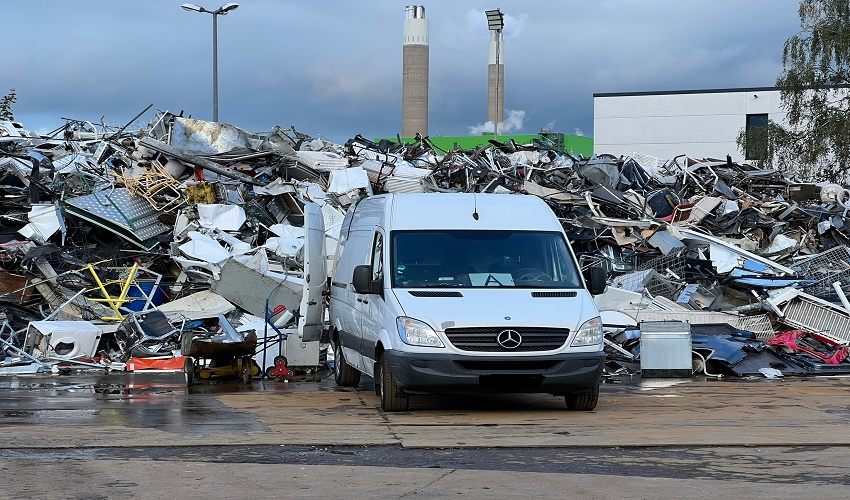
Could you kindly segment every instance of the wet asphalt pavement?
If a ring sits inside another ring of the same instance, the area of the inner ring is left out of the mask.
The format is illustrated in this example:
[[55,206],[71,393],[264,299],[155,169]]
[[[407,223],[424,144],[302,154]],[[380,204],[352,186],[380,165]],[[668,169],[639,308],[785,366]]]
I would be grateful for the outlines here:
[[764,449],[745,447],[649,448],[592,448],[570,449],[548,448],[474,449],[404,449],[398,446],[340,447],[318,447],[244,445],[240,446],[147,447],[115,448],[2,450],[5,459],[42,461],[87,460],[165,461],[180,463],[199,462],[229,464],[270,464],[449,469],[568,474],[588,474],[651,478],[743,481],[770,484],[802,484],[813,481],[822,485],[850,486],[850,480],[843,466],[833,472],[826,470],[814,470],[799,464],[829,458],[845,460],[849,450],[845,447],[834,449],[827,447],[783,447]]
[[[425,474],[425,470],[476,474],[462,483],[481,481],[480,489],[465,493],[484,498],[500,498],[490,490],[488,474],[507,474],[530,489],[535,482],[534,474],[552,475],[565,484],[584,484],[580,478],[611,480],[610,490],[599,490],[598,498],[631,498],[630,491],[637,497],[677,498],[682,484],[700,486],[694,491],[706,493],[705,485],[723,484],[729,494],[783,498],[798,496],[801,485],[825,498],[843,498],[850,481],[850,441],[837,435],[832,446],[751,446],[742,437],[741,446],[584,446],[442,447],[405,447],[397,445],[342,445],[312,446],[241,443],[240,438],[270,432],[272,425],[258,416],[259,412],[235,408],[222,402],[222,397],[329,393],[363,399],[372,392],[371,380],[365,380],[357,391],[338,391],[331,377],[291,381],[258,380],[247,386],[234,379],[215,379],[187,388],[180,373],[100,373],[82,372],[69,375],[38,375],[0,378],[0,421],[7,436],[34,428],[97,433],[98,428],[150,430],[199,440],[225,432],[234,437],[233,445],[170,445],[158,440],[155,445],[66,446],[48,433],[36,432],[26,446],[0,446],[0,474],[12,475],[25,470],[34,477],[0,490],[0,498],[42,498],[47,493],[55,493],[59,483],[39,483],[38,474],[86,469],[85,477],[96,478],[113,492],[105,496],[91,495],[82,479],[63,498],[114,498],[149,498],[144,481],[119,477],[105,483],[98,463],[114,471],[114,464],[132,464],[140,472],[168,463],[187,470],[250,470],[273,482],[276,469],[262,469],[271,465],[294,470],[310,470],[322,484],[350,468],[368,470],[386,484],[400,486],[404,476]],[[506,396],[482,411],[504,411],[501,400],[519,407],[522,418],[553,414],[548,400]],[[410,485],[405,494],[387,494],[391,498],[401,498],[412,492],[440,497],[459,486],[434,483]],[[455,418],[472,412],[465,399],[423,400],[424,405],[447,405],[446,414]],[[227,488],[227,479],[205,471],[204,488],[175,498],[202,498],[208,488]],[[331,495],[345,491],[345,484],[329,486],[300,487],[298,496]],[[844,404],[824,405],[824,413],[844,420],[850,412]],[[605,384],[602,391],[612,395],[633,389],[628,381],[621,385]],[[481,423],[494,434],[513,431],[511,425]],[[758,392],[760,383],[737,383],[741,391]],[[318,407],[313,414],[317,420],[331,413]],[[441,434],[444,423],[430,427],[435,435]],[[675,481],[659,487],[658,480]],[[415,411],[406,418],[417,418]]]

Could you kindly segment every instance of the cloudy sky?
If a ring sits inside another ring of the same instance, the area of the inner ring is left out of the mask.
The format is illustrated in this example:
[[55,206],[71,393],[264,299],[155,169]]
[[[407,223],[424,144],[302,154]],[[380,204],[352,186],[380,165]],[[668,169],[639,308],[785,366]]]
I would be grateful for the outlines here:
[[[467,135],[486,120],[488,34],[484,10],[500,8],[505,15],[505,110],[512,110],[514,133],[536,133],[540,128],[591,136],[593,131],[593,93],[772,86],[780,70],[783,41],[799,31],[798,0],[422,0],[430,26],[430,135]],[[139,121],[150,121],[159,109],[207,120],[212,118],[212,15],[181,10],[181,0],[3,0],[0,23],[4,46],[0,74],[0,96],[16,89],[15,118],[27,128],[43,133],[61,126],[65,117],[118,126],[127,122],[149,105],[154,105]],[[401,128],[402,38],[406,0],[242,0],[238,9],[218,19],[219,120],[259,133],[277,125],[342,143],[358,133],[370,138],[397,135]],[[223,4],[203,0],[196,2],[211,11]]]

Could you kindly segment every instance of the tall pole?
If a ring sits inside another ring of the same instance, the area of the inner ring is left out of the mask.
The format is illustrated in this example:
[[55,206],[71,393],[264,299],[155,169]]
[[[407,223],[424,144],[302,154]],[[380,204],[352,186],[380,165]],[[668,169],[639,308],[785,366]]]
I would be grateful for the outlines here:
[[500,67],[500,49],[501,29],[496,31],[496,49],[495,62],[496,68],[495,91],[495,113],[496,119],[494,125],[494,140],[498,140],[498,128],[499,120],[501,119],[499,107]]
[[217,19],[218,13],[213,11],[212,15],[213,21],[213,122],[218,122],[218,83],[217,60]]
[[228,3],[223,5],[214,11],[208,10],[196,4],[182,4],[181,6],[184,10],[202,13],[208,13],[212,15],[213,21],[213,39],[212,43],[213,47],[213,59],[212,63],[213,79],[213,121],[218,123],[218,82],[217,59],[217,19],[218,15],[224,15],[240,7],[235,3]]
[[502,74],[501,67],[501,46],[502,32],[504,25],[504,16],[499,9],[485,11],[491,36],[490,45],[490,57],[488,63],[488,101],[492,99],[492,106],[488,105],[488,122],[493,122],[493,130],[494,140],[498,138],[498,127],[502,119],[501,79]]

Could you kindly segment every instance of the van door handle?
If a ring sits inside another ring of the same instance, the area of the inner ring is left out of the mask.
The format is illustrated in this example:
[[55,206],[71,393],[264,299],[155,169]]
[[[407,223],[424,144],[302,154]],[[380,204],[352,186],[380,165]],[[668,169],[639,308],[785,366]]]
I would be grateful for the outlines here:
[[364,299],[363,298],[362,303],[367,304],[369,303],[368,300]]
[[364,299],[360,298],[355,299],[358,301],[356,302],[363,302],[363,300]]

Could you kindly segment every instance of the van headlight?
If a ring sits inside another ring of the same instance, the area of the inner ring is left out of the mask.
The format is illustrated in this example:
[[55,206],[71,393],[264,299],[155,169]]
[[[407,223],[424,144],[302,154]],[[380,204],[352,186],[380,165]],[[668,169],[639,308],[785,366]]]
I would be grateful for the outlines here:
[[603,337],[603,331],[601,319],[600,317],[595,317],[583,323],[576,333],[576,335],[571,344],[572,347],[577,347],[595,345],[602,343]]
[[421,321],[407,317],[399,317],[397,320],[397,328],[401,338],[404,343],[415,346],[430,347],[444,347],[443,343],[432,328],[427,324]]

